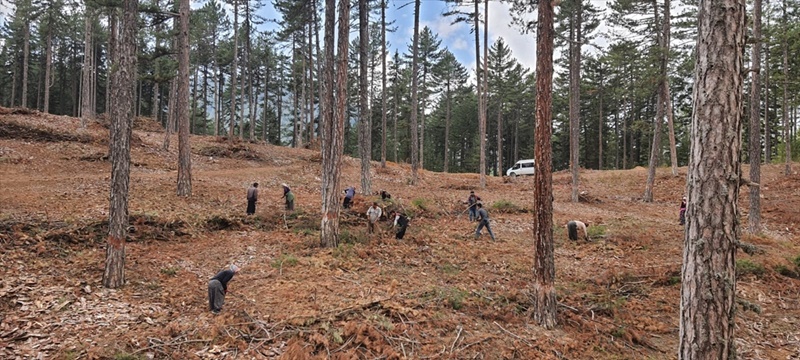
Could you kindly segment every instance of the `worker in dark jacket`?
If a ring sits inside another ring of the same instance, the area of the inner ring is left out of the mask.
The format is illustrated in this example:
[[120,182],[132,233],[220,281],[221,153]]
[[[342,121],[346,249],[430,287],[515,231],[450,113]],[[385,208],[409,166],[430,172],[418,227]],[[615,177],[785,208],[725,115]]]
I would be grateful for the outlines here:
[[482,203],[478,202],[476,205],[477,209],[477,220],[479,223],[476,229],[475,234],[476,240],[480,236],[482,228],[485,227],[491,238],[494,242],[495,238],[490,226],[490,221],[487,210],[483,208]]
[[237,266],[232,264],[228,269],[221,271],[211,278],[208,284],[209,304],[211,312],[215,314],[219,313],[224,303],[224,298],[227,293],[227,288],[228,282],[232,280],[235,274],[239,272],[240,268]]
[[295,196],[288,185],[284,183],[282,184],[283,188],[283,193],[284,191],[283,197],[285,200],[285,209],[289,211],[293,211],[294,209],[294,204]]
[[396,211],[392,211],[392,216],[394,219],[393,227],[397,228],[395,238],[401,240],[402,240],[405,234],[409,221],[408,217]]
[[352,202],[355,195],[355,187],[351,186],[344,190],[345,196],[344,200],[343,201],[343,208],[347,209],[351,207],[352,206]]
[[258,197],[258,183],[253,183],[251,187],[247,190],[247,212],[246,210],[247,215],[251,215],[255,214],[256,208],[256,204]]

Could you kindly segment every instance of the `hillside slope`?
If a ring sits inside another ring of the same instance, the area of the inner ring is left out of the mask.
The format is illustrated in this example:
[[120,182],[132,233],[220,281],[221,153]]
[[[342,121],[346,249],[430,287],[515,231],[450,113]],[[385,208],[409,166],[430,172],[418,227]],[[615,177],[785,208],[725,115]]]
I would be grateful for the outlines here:
[[[557,291],[560,304],[557,329],[548,332],[533,324],[527,307],[532,263],[532,178],[507,179],[490,178],[486,189],[479,189],[477,174],[445,174],[422,171],[420,185],[408,187],[409,167],[390,163],[386,169],[373,168],[373,190],[385,189],[393,195],[393,205],[411,214],[412,221],[404,241],[393,240],[385,223],[381,235],[367,236],[364,211],[377,196],[357,196],[354,208],[342,215],[342,245],[336,249],[319,248],[320,158],[315,151],[192,136],[194,195],[188,199],[175,196],[177,138],[172,138],[170,150],[161,150],[164,134],[147,119],[137,120],[133,139],[130,207],[132,230],[126,256],[127,286],[117,291],[102,288],[110,167],[106,159],[108,132],[99,122],[81,130],[78,119],[0,109],[0,354],[0,358],[171,358],[175,359],[266,358],[353,358],[674,359],[677,347],[683,229],[678,223],[678,207],[685,185],[685,167],[678,178],[659,168],[653,203],[641,203],[646,170],[581,171],[585,202],[569,203],[569,173],[555,173],[554,229]],[[782,166],[762,166],[764,234],[743,237],[763,252],[752,256],[739,252],[737,351],[745,359],[800,359],[800,175],[782,176]],[[207,310],[207,280],[230,262],[244,267],[231,283],[222,314],[214,316]],[[462,202],[473,189],[488,206],[498,241],[474,237]],[[574,218],[591,222],[592,242],[569,242],[561,225]],[[261,196],[256,216],[245,217],[245,191],[251,182],[260,182]],[[343,184],[359,186],[359,161],[345,158]],[[290,183],[297,197],[295,213],[284,213],[280,183]],[[746,224],[747,188],[740,195],[741,222]]]

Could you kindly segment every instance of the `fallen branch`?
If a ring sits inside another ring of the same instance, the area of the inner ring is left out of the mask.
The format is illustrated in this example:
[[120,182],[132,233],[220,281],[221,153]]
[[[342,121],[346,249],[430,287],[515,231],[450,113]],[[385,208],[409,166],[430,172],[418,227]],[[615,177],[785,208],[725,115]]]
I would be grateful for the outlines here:
[[147,347],[139,349],[132,353],[135,354],[145,351],[163,347],[172,346],[182,345],[188,343],[211,342],[211,339],[191,339],[187,340],[167,343],[157,344]]
[[495,321],[493,323],[502,330],[506,333],[519,340],[523,342],[530,347],[533,347],[531,343],[527,340],[515,334],[504,328]]
[[455,346],[459,339],[462,332],[463,328],[462,326],[458,326],[458,330],[457,335],[452,344],[450,349],[450,353],[452,353]]

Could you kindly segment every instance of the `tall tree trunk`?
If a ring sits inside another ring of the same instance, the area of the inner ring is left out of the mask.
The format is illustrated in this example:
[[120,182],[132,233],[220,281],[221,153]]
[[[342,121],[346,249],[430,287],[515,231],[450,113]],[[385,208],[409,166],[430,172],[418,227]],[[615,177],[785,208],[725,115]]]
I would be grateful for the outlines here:
[[398,137],[397,126],[399,113],[398,115],[398,97],[399,95],[397,89],[397,84],[395,84],[395,93],[393,99],[393,154],[394,162],[398,163],[399,142]]
[[386,86],[387,82],[386,49],[386,0],[381,0],[381,57],[382,71],[381,76],[382,85],[381,96],[382,100],[381,117],[382,128],[381,135],[381,168],[386,168],[386,155],[387,151],[386,147],[387,135],[387,95]]
[[[335,0],[326,0],[325,35],[325,65],[324,74],[326,111],[323,123],[322,142],[322,215],[320,237],[321,246],[331,248],[338,247],[340,209],[339,205],[340,175],[344,141],[344,124],[346,113],[347,87],[347,70],[349,23],[349,2],[345,0],[339,0],[339,15],[338,68],[342,71],[336,71],[336,78],[334,82],[334,28]],[[334,86],[336,91],[336,97],[334,97]]]
[[[770,97],[769,95],[770,91],[770,50],[769,46],[770,42],[770,32],[766,31],[766,43],[765,56],[765,84],[764,88],[765,92],[764,97],[764,144],[765,148],[764,155],[764,160],[766,164],[771,163],[772,157],[772,144],[771,137],[772,131],[769,119],[769,113],[770,107],[769,103]],[[766,27],[770,28],[769,19],[770,21],[770,16],[766,16]],[[766,4],[769,5],[769,0],[766,0]]]
[[414,21],[414,30],[412,54],[412,79],[410,124],[412,145],[411,143],[411,185],[417,185],[418,174],[417,174],[419,162],[418,157],[419,144],[418,133],[418,75],[419,69],[418,59],[419,43],[419,24],[420,0],[415,0]]
[[599,100],[599,108],[598,131],[598,170],[603,170],[603,139],[604,125],[603,102],[604,93],[603,82],[603,70],[601,65],[600,70],[600,80],[598,96]]
[[552,156],[552,86],[553,68],[554,16],[553,3],[549,1],[540,1],[538,5],[536,83],[536,118],[537,124],[535,128],[535,161],[538,167],[534,175],[534,200],[535,212],[533,225],[534,251],[533,281],[531,295],[533,319],[540,325],[547,329],[552,329],[556,324],[557,301],[555,293],[554,282],[555,275],[553,247],[553,215]]
[[580,112],[580,82],[582,27],[582,1],[577,1],[577,7],[572,15],[570,33],[571,33],[570,50],[570,88],[569,107],[570,149],[570,169],[572,178],[571,189],[571,201],[575,203],[579,202],[579,160]]
[[[118,29],[119,25],[118,21],[116,8],[112,8],[109,11],[108,19],[109,18],[110,35],[108,41],[108,53],[111,54],[109,58],[113,58],[115,53],[117,50]],[[110,96],[111,80],[111,76],[107,76],[106,81],[105,104],[104,114],[105,113],[110,115],[112,106],[114,106],[114,100],[113,96]]]
[[115,100],[115,106],[110,114],[111,122],[110,138],[111,180],[110,188],[109,231],[107,241],[105,268],[102,282],[105,287],[118,288],[125,284],[124,264],[125,260],[125,243],[128,232],[128,203],[130,168],[130,144],[133,116],[133,91],[136,78],[136,41],[138,10],[138,0],[123,0],[122,5],[123,11],[121,31],[121,40],[114,54],[114,63],[112,67],[112,96]]
[[208,111],[209,107],[208,100],[208,80],[209,72],[208,65],[204,63],[203,68],[203,86],[202,93],[203,105],[202,112],[203,126],[202,135],[208,135]]
[[419,147],[419,169],[424,169],[424,142],[425,120],[425,110],[427,106],[426,99],[427,95],[424,89],[425,87],[425,75],[423,75],[423,80],[422,84],[423,90],[423,98],[421,102],[421,107],[419,111]]
[[21,108],[28,108],[28,77],[30,46],[30,23],[28,20],[23,26],[23,62],[22,79]]
[[670,0],[665,0],[664,11],[663,33],[664,39],[663,46],[663,53],[665,65],[665,70],[663,75],[664,79],[663,83],[665,98],[666,113],[668,121],[668,133],[670,145],[670,157],[672,173],[673,176],[678,176],[676,141],[674,127],[674,116],[672,106],[672,100],[670,86],[670,80],[668,76],[667,66],[669,65],[669,56],[671,45],[671,25]]
[[695,71],[690,154],[687,181],[687,224],[685,229],[682,273],[679,342],[679,359],[735,359],[736,355],[734,346],[736,278],[735,262],[740,233],[737,205],[741,170],[740,166],[742,85],[745,21],[745,3],[741,0],[701,0],[699,4],[698,35],[695,56]]
[[233,46],[233,60],[231,74],[231,92],[230,119],[228,133],[228,138],[229,142],[233,142],[234,134],[234,129],[236,122],[236,92],[237,76],[238,54],[238,0],[233,0],[234,8],[234,23]]
[[315,123],[315,105],[314,107],[315,99],[314,56],[314,43],[313,32],[314,28],[313,24],[314,18],[313,14],[309,16],[309,28],[308,43],[309,45],[308,50],[309,68],[308,66],[309,82],[309,119],[308,117],[309,124],[309,143],[313,145],[316,141],[315,132],[316,134]]
[[444,149],[444,159],[443,172],[448,174],[449,168],[449,147],[450,131],[451,109],[451,103],[450,82],[446,83],[445,96],[446,107],[445,120],[445,126]]
[[12,88],[11,99],[9,103],[9,107],[14,107],[16,98],[17,80],[18,70],[18,66],[14,65],[14,70],[12,76]]
[[93,9],[87,6],[85,11],[84,38],[84,58],[82,71],[81,90],[81,107],[80,111],[81,117],[81,127],[86,127],[86,121],[94,119],[94,110],[91,105],[91,92],[92,88],[91,83],[95,67],[93,62],[94,58],[93,43],[93,17],[94,13]]
[[177,92],[177,79],[174,79],[169,82],[169,90],[167,108],[167,117],[165,129],[165,135],[162,147],[163,151],[168,151],[170,146],[171,136],[173,132],[174,127],[176,123],[175,114],[175,107]]
[[[52,57],[52,28],[47,30],[46,41],[45,61],[44,90],[44,98],[43,113],[49,113],[50,95],[50,88],[52,85],[51,77]],[[49,25],[52,27],[52,24]]]
[[317,6],[318,2],[316,1],[312,1],[314,33],[315,39],[315,44],[317,59],[317,78],[320,85],[319,94],[319,109],[318,113],[319,119],[320,124],[317,126],[316,133],[319,138],[322,130],[321,128],[322,114],[324,110],[323,108],[322,95],[322,79],[321,81],[322,73],[323,61],[322,54],[320,50],[319,27],[319,22]]
[[783,50],[783,96],[782,113],[784,130],[785,160],[785,168],[784,172],[786,176],[790,176],[792,172],[791,167],[792,156],[791,147],[792,139],[790,135],[791,124],[790,124],[788,115],[789,111],[788,102],[788,85],[789,79],[788,68],[789,70],[788,55],[789,38],[788,31],[788,22],[786,9],[787,7],[787,1],[783,0],[783,40],[782,44]]
[[[191,196],[192,191],[191,174],[191,149],[189,141],[190,126],[189,101],[189,64],[190,60],[189,55],[189,22],[190,0],[180,0],[179,4],[180,24],[180,32],[178,38],[178,57],[179,63],[177,83],[177,107],[175,112],[177,120],[179,124],[179,145],[177,191],[177,195],[186,197]],[[196,72],[195,74],[195,90],[196,88]]]
[[503,127],[502,114],[503,102],[502,98],[498,95],[499,104],[498,102],[497,123],[497,154],[496,175],[502,177],[503,175],[503,158],[502,154],[503,144]]
[[[480,35],[479,5],[477,0],[475,0],[474,9],[474,20],[476,48],[476,89],[478,101],[479,130],[480,144],[480,159],[479,163],[480,183],[481,188],[485,188],[486,184],[486,111],[483,83],[487,81],[486,76],[481,76]],[[488,43],[483,45],[487,47]]]
[[360,97],[359,112],[359,131],[358,136],[361,161],[361,190],[364,195],[371,195],[371,184],[370,163],[372,152],[370,131],[371,127],[371,113],[369,108],[368,87],[369,89],[368,74],[368,57],[369,35],[368,27],[369,25],[369,10],[367,4],[367,0],[358,0],[359,22],[359,93]]
[[[761,147],[760,118],[760,93],[761,89],[760,85],[761,35],[761,27],[762,5],[761,0],[755,0],[753,7],[753,37],[751,74],[752,78],[750,91],[749,158],[750,169],[749,173],[750,181],[756,183],[761,183]],[[748,232],[752,234],[758,234],[761,230],[761,217],[760,186],[749,186],[749,195]]]
[[[661,148],[661,136],[663,119],[665,114],[666,102],[667,102],[665,85],[667,73],[667,48],[665,44],[665,34],[661,33],[657,33],[657,40],[659,44],[659,78],[657,94],[657,106],[656,117],[654,121],[654,130],[649,162],[647,182],[643,198],[644,202],[653,202],[653,190],[656,174],[656,170],[660,162]],[[659,22],[657,1],[653,0],[655,24]]]

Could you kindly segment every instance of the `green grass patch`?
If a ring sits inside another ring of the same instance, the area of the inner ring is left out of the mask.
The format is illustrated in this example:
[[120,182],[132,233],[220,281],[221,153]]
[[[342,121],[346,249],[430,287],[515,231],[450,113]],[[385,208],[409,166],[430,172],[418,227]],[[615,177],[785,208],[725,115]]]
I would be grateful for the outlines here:
[[289,267],[297,265],[300,262],[296,256],[289,254],[281,254],[281,255],[273,259],[270,264],[274,268],[278,268]]
[[492,209],[493,209],[500,212],[504,212],[511,213],[518,212],[520,209],[517,205],[510,201],[503,199],[501,200],[495,201],[492,205]]
[[587,231],[588,235],[590,238],[601,237],[605,236],[607,231],[607,227],[604,225],[593,225],[587,227]]
[[765,273],[765,268],[760,264],[748,259],[740,259],[736,261],[736,276],[743,276],[752,274],[758,277]]
[[114,360],[137,360],[141,359],[139,356],[125,352],[119,352],[121,353],[116,353],[113,357]]
[[349,243],[340,243],[339,246],[333,249],[332,255],[336,258],[343,260],[346,260],[352,257],[354,253],[353,247],[354,247],[352,243],[348,244]]
[[792,263],[797,267],[800,268],[800,255],[799,255],[792,259]]
[[775,267],[775,271],[781,275],[792,278],[799,279],[800,279],[800,274],[795,270],[788,267],[784,265],[778,265]]
[[443,272],[444,274],[453,275],[460,273],[461,269],[457,266],[453,264],[449,263],[445,263],[439,266],[438,265],[439,270]]
[[179,268],[175,267],[169,267],[167,268],[163,268],[159,271],[163,274],[169,276],[176,276],[179,270]]
[[456,288],[448,288],[444,295],[448,305],[455,310],[458,310],[462,308],[464,304],[464,301],[468,294],[465,290],[463,290]]
[[367,233],[361,231],[357,231],[341,230],[340,235],[340,244],[368,244],[370,239]]
[[431,201],[425,198],[416,198],[411,201],[412,205],[420,210],[424,211],[428,211],[432,210]]

